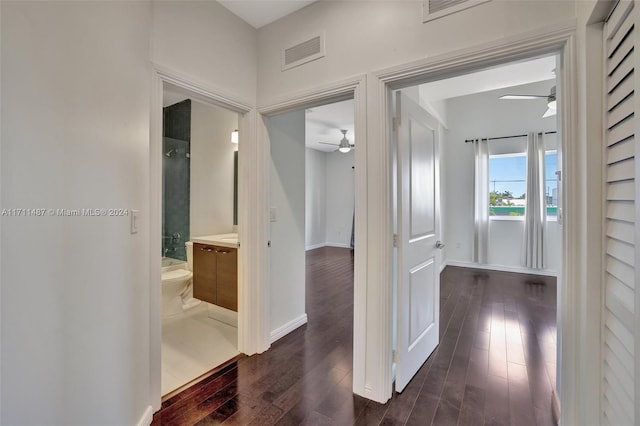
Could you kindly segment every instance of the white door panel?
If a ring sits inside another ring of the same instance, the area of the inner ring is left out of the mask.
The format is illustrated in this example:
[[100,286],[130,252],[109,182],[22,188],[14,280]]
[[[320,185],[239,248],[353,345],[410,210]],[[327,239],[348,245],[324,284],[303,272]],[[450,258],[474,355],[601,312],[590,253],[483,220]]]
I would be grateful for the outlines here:
[[436,244],[438,237],[438,193],[437,158],[438,122],[418,105],[399,91],[396,100],[396,138],[398,153],[397,176],[398,211],[397,314],[396,373],[396,390],[401,392],[439,343],[439,268]]

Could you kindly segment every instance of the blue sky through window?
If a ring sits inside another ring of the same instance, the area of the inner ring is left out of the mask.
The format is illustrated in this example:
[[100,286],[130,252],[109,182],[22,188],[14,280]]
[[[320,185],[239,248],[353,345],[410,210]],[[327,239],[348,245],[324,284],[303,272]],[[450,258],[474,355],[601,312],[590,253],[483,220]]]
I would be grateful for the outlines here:
[[[489,191],[494,191],[500,193],[507,191],[511,192],[514,198],[520,198],[526,191],[526,154],[520,155],[498,156],[490,156],[489,163]],[[557,169],[557,152],[548,152],[545,156],[545,193],[550,197],[554,197],[557,186],[557,182],[555,173]]]

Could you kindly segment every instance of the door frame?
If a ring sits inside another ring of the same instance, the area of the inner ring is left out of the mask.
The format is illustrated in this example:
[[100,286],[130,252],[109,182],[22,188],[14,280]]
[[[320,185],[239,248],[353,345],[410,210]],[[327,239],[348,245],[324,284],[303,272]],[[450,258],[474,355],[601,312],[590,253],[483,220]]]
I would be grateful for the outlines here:
[[[262,259],[265,263],[260,265],[263,281],[262,291],[268,295],[271,287],[269,281],[267,264],[270,254],[267,248],[269,223],[268,221],[270,160],[271,150],[266,121],[270,116],[350,99],[354,100],[355,133],[358,137],[358,148],[355,152],[355,174],[354,179],[355,201],[355,216],[354,237],[358,245],[354,253],[354,325],[353,358],[353,392],[370,399],[375,399],[371,394],[371,387],[367,385],[365,362],[370,337],[368,333],[375,333],[368,321],[367,311],[367,288],[368,264],[372,258],[370,244],[367,240],[371,213],[367,195],[368,144],[366,136],[366,77],[361,75],[333,84],[297,93],[278,99],[258,108],[259,118],[257,122],[258,174],[261,178],[258,183],[259,206],[262,210],[259,240],[263,242],[265,255]],[[270,337],[269,314],[263,316],[261,335]],[[268,314],[268,298],[267,307],[262,311]]]
[[152,64],[151,89],[149,158],[150,158],[149,193],[149,245],[150,249],[149,264],[149,335],[150,403],[154,411],[161,409],[161,323],[162,319],[161,288],[161,258],[153,253],[161,253],[162,219],[162,157],[163,93],[164,83],[168,83],[190,92],[194,98],[238,113],[239,144],[238,197],[238,240],[242,248],[238,250],[238,351],[249,355],[266,350],[267,346],[260,337],[256,324],[260,324],[263,304],[259,297],[269,297],[260,292],[259,272],[248,259],[259,259],[260,255],[256,236],[256,225],[258,221],[256,199],[252,196],[256,191],[257,174],[254,168],[247,165],[256,163],[255,134],[255,125],[256,109],[251,103],[219,88],[213,88],[208,85],[176,71],[158,64]]
[[[558,278],[558,341],[560,374],[557,379],[562,409],[561,424],[575,424],[578,417],[580,400],[600,390],[579,388],[580,362],[574,362],[585,355],[577,336],[584,320],[574,300],[585,293],[580,287],[584,259],[581,255],[583,224],[582,174],[583,162],[578,136],[578,104],[575,41],[576,26],[574,22],[545,28],[521,35],[368,74],[367,107],[367,130],[369,150],[378,156],[369,160],[384,165],[385,177],[370,179],[369,183],[390,192],[392,167],[391,114],[391,91],[418,84],[468,73],[486,67],[546,54],[559,54],[563,65],[558,75],[558,84],[563,90],[559,113],[562,119],[564,217],[562,270]],[[379,366],[384,375],[380,380],[389,398],[392,390],[392,352],[391,331],[393,320],[391,314],[392,288],[390,284],[383,288],[380,297],[369,300],[369,310],[375,310],[385,318],[382,322]],[[381,210],[384,217],[376,224],[381,227],[379,237],[386,253],[380,253],[386,261],[370,265],[370,276],[386,276],[388,284],[392,282],[391,270],[393,241],[392,212],[389,204]],[[592,318],[592,324],[599,330],[599,318]],[[598,347],[588,347],[594,351],[599,351]]]

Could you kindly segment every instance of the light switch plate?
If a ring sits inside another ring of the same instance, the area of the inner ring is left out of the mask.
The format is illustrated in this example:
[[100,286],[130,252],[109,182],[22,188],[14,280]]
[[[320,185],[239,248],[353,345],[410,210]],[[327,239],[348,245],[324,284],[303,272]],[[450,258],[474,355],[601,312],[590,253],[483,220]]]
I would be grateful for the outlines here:
[[134,234],[138,233],[139,223],[139,210],[131,210],[130,223],[130,234]]

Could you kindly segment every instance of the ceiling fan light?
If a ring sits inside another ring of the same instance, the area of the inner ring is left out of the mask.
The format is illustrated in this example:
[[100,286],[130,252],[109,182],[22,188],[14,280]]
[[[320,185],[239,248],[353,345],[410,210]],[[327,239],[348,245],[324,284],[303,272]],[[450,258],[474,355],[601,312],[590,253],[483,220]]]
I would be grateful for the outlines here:
[[350,151],[351,150],[351,146],[349,141],[346,137],[347,130],[341,130],[342,134],[343,132],[343,137],[341,141],[340,142],[338,150],[342,153],[346,153]]
[[548,102],[548,107],[549,109],[553,109],[555,111],[557,108],[557,103],[555,99],[553,100]]

